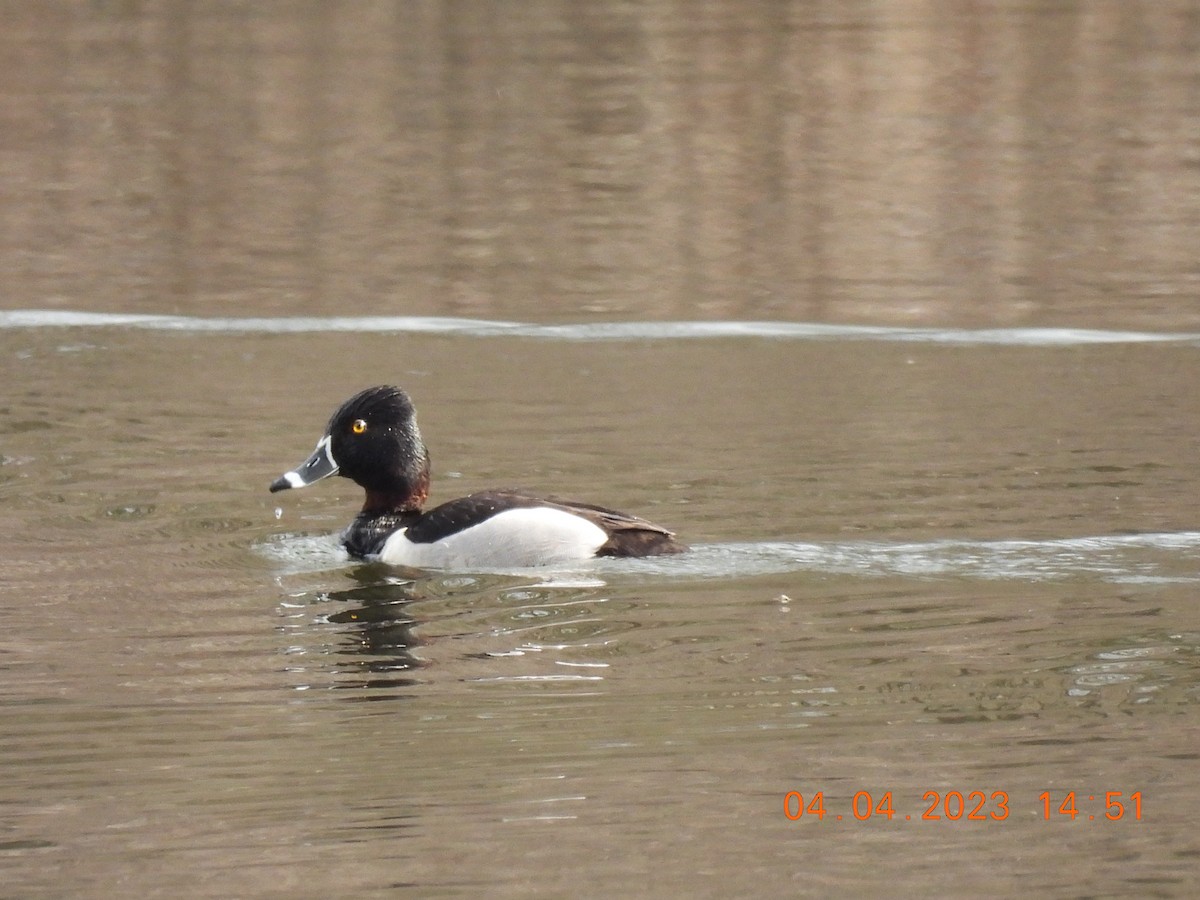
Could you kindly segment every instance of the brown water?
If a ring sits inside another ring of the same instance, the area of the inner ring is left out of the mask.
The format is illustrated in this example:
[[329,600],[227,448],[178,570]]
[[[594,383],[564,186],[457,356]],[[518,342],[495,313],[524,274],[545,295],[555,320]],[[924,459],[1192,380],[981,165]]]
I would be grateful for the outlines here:
[[[0,882],[5,896],[779,896],[835,894],[1187,896],[1194,881],[1200,674],[1200,533],[1196,529],[1200,284],[1200,23],[1188,2],[996,5],[624,3],[231,5],[42,4],[13,8],[2,45],[0,407]],[[434,499],[511,483],[614,505],[675,527],[694,549],[683,557],[527,573],[411,573],[345,561],[333,537],[354,512],[358,489],[341,479],[276,497],[265,485],[310,450],[332,407],[357,388],[382,380],[404,384],[416,399],[435,467]],[[824,796],[825,818],[798,813],[791,792]]]

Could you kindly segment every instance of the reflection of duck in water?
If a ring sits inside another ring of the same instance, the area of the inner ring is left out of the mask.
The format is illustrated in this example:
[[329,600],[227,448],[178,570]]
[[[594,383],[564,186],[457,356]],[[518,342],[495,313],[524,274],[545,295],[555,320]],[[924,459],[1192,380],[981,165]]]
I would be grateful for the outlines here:
[[401,674],[426,665],[413,651],[422,643],[413,630],[420,623],[403,609],[414,599],[411,584],[398,585],[382,582],[325,594],[328,600],[352,605],[323,617],[330,624],[352,626],[344,632],[351,639],[348,645],[337,650],[338,655],[348,659],[353,668],[346,668],[344,663],[337,666],[342,673],[357,672],[364,678],[362,682],[340,683],[339,687],[403,687],[418,683],[409,675]]
[[686,548],[674,540],[673,532],[646,520],[599,506],[541,497],[514,490],[481,491],[421,512],[429,490],[429,457],[418,428],[412,402],[404,391],[388,385],[366,389],[345,402],[334,414],[311,456],[296,469],[285,474],[269,486],[272,492],[305,486],[335,473],[350,478],[367,491],[363,509],[341,537],[350,555],[397,565],[427,568],[520,567],[569,562],[601,556],[638,557],[680,552]]

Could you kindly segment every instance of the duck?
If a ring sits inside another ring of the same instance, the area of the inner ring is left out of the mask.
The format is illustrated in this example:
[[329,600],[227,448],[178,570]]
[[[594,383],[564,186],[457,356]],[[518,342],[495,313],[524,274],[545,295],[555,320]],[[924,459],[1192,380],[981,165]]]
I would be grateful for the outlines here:
[[430,456],[418,427],[415,407],[407,392],[393,385],[379,385],[360,391],[338,407],[329,420],[324,433],[306,460],[268,485],[270,492],[301,488],[333,475],[349,478],[366,491],[362,509],[340,537],[351,558],[419,569],[525,568],[574,562],[599,557],[645,557],[684,552],[688,547],[676,541],[674,532],[642,518],[605,507],[510,489],[482,490],[424,510],[430,487]]

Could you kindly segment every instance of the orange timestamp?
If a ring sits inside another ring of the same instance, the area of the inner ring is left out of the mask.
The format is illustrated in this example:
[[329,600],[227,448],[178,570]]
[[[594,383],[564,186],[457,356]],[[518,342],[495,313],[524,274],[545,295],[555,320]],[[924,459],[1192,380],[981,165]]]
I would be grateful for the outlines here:
[[[806,817],[822,822],[828,815],[837,822],[847,818],[863,821],[873,818],[928,821],[1004,821],[1010,817],[1010,797],[1007,791],[927,791],[922,794],[920,805],[907,812],[896,809],[891,790],[876,795],[864,790],[856,792],[843,814],[831,804],[827,809],[824,791],[808,794],[793,790],[783,796],[783,812],[788,821],[798,821]],[[1057,794],[1046,791],[1038,796],[1043,820],[1082,817],[1087,820],[1117,821],[1126,818],[1142,820],[1142,792],[1136,791],[1127,795],[1118,791],[1084,795],[1073,791]]]

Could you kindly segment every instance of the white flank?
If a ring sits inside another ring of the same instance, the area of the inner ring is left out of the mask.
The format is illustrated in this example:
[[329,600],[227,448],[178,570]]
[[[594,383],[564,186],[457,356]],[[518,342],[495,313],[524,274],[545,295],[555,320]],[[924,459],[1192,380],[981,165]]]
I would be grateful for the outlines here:
[[555,564],[592,558],[608,537],[605,531],[590,521],[562,510],[543,507],[507,509],[478,524],[433,543],[415,543],[410,541],[403,530],[392,535],[381,550],[378,558],[385,563],[419,568],[457,569],[484,568],[519,568]]

